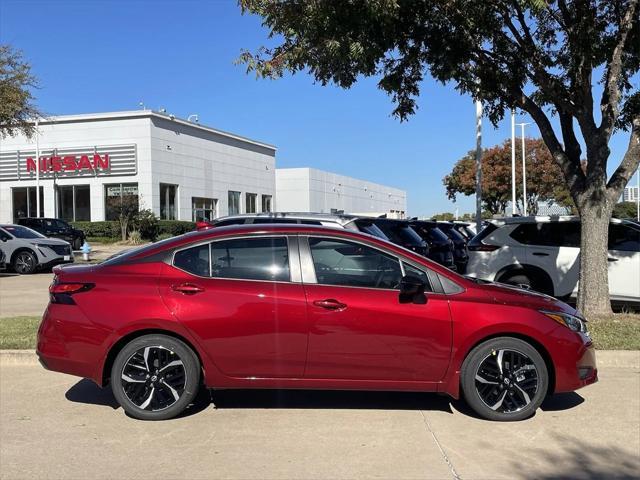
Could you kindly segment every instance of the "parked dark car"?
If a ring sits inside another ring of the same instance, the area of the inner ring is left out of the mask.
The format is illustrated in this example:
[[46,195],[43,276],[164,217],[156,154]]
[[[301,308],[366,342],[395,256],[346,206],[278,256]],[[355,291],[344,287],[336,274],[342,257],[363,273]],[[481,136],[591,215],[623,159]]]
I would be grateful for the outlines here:
[[454,224],[447,222],[437,222],[438,227],[453,243],[454,250],[453,248],[454,261],[458,272],[462,274],[464,273],[469,259],[467,249],[467,240],[463,235],[459,233]]
[[384,218],[374,218],[374,223],[384,234],[390,241],[394,243],[417,253],[425,257],[429,257],[429,245],[412,229],[407,220],[400,220]]
[[456,266],[454,262],[454,250],[453,243],[449,237],[439,229],[436,221],[430,221],[412,220],[410,223],[411,228],[428,244],[429,248],[428,258],[450,269],[455,270]]
[[5,270],[6,268],[6,256],[2,249],[0,247],[0,271]]
[[74,250],[79,250],[85,241],[85,235],[83,231],[78,229],[73,228],[70,224],[63,220],[52,218],[41,218],[27,217],[18,220],[18,224],[24,226],[28,227],[36,231],[49,238],[58,238],[69,242]]

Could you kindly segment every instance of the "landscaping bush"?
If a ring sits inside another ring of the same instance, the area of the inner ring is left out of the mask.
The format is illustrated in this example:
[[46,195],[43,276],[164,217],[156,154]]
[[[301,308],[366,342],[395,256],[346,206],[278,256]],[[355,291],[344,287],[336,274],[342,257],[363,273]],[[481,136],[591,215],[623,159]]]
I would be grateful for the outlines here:
[[195,230],[195,222],[172,220],[159,220],[158,223],[159,230],[158,231],[158,235],[166,234],[170,234],[172,236],[180,235]]
[[82,230],[86,237],[97,237],[118,238],[121,236],[121,232],[119,222],[115,221],[99,221],[95,222],[83,221],[79,221],[75,222],[70,222],[74,228]]
[[140,245],[142,242],[142,236],[139,230],[132,230],[128,235],[128,239],[131,244],[136,245]]
[[145,209],[140,211],[134,218],[132,224],[134,229],[138,230],[142,238],[155,241],[159,232],[159,227],[158,220],[153,211],[149,209]]
[[159,235],[158,234],[156,241],[159,241],[167,239],[174,237],[175,236],[168,233],[163,233]]

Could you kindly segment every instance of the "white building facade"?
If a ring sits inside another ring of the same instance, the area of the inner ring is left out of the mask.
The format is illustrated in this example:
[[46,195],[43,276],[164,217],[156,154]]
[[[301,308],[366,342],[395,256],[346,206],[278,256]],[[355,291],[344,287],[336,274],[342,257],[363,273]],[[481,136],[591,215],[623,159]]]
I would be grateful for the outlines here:
[[210,219],[229,214],[273,211],[275,190],[275,147],[271,145],[176,118],[169,115],[148,110],[53,117],[39,121],[38,138],[40,161],[36,161],[36,139],[19,136],[0,139],[0,222],[14,222],[19,218],[36,215],[36,165],[39,165],[41,200],[40,216],[80,221],[114,220],[125,206],[131,204],[141,209],[149,208],[161,219],[189,220]]
[[637,202],[640,195],[640,187],[636,186],[626,186],[623,191],[623,193],[621,201],[626,202]]
[[386,214],[390,217],[399,218],[405,218],[407,210],[407,191],[367,181],[312,168],[287,168],[276,170],[276,209],[280,211],[333,213],[341,211],[345,213],[377,215]]

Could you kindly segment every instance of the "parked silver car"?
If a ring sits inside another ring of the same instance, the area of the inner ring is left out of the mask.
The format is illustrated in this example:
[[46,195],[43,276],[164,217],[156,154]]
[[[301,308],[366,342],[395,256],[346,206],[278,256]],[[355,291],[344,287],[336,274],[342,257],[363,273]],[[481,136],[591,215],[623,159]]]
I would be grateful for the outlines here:
[[56,265],[66,263],[72,263],[74,259],[70,243],[63,240],[48,238],[37,232],[24,226],[9,224],[0,224],[0,247],[5,255],[7,265],[19,274],[29,274],[41,269],[51,268]]

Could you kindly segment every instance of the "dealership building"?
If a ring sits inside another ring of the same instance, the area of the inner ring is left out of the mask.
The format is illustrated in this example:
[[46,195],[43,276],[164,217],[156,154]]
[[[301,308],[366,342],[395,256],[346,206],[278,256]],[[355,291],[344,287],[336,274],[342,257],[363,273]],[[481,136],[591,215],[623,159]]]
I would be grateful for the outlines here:
[[[406,195],[403,191],[312,169],[285,169],[277,175],[275,158],[276,146],[184,120],[162,112],[139,110],[134,111],[50,117],[39,121],[37,137],[29,139],[21,135],[0,139],[0,222],[14,222],[23,217],[36,215],[36,186],[40,188],[40,216],[61,218],[70,221],[91,221],[114,220],[124,208],[150,209],[161,219],[191,220],[210,219],[230,214],[281,211],[323,211],[342,210],[361,213],[389,213],[406,210]],[[278,200],[277,184],[282,186],[282,206]],[[298,175],[296,170],[309,172],[305,175]],[[292,189],[296,183],[302,187]]]

